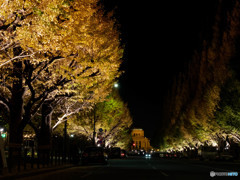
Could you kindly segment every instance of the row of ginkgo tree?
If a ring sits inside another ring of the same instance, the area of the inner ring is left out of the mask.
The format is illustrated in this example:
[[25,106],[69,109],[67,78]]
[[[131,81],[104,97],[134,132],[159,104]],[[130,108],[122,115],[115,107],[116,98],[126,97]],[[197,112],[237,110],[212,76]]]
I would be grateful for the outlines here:
[[[52,117],[58,120],[56,125],[60,124],[62,118],[66,119],[70,116],[93,106],[97,103],[104,101],[105,97],[111,92],[113,84],[120,75],[119,69],[123,52],[119,38],[119,33],[115,25],[116,23],[113,17],[105,13],[97,0],[54,0],[50,1],[46,0],[13,0],[13,1],[0,1],[0,94],[0,106],[2,110],[3,116],[7,121],[9,125],[9,144],[10,158],[14,160],[15,151],[19,150],[23,141],[23,131],[27,124],[33,128],[38,138],[39,147],[50,148],[51,136],[53,124]],[[35,125],[40,123],[40,126]]]
[[158,135],[159,139],[156,143],[164,149],[176,149],[181,150],[185,147],[198,147],[205,144],[210,145],[217,145],[229,138],[236,143],[240,143],[240,131],[238,127],[239,123],[237,109],[239,102],[233,106],[232,102],[237,103],[236,93],[238,95],[238,80],[232,70],[231,64],[239,57],[239,44],[240,16],[239,12],[240,4],[237,0],[233,7],[226,9],[220,2],[213,29],[213,34],[210,39],[204,41],[201,49],[197,50],[192,59],[187,63],[183,72],[179,73],[174,80],[171,88],[166,97],[164,108],[164,112],[162,128]]

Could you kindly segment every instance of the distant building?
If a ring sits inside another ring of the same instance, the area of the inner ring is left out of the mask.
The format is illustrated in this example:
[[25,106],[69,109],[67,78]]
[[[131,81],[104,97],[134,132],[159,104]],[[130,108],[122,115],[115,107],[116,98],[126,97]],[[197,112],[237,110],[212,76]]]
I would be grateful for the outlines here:
[[149,151],[153,148],[150,145],[150,140],[148,138],[144,137],[144,130],[142,129],[133,129],[131,133],[133,142],[131,149],[134,150],[142,150],[140,149],[147,151]]

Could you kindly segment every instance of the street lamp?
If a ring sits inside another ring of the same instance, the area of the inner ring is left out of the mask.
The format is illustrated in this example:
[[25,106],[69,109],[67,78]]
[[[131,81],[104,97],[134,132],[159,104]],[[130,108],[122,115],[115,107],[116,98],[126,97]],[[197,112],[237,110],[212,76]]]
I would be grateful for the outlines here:
[[114,83],[114,88],[118,88],[119,86],[119,84],[118,83]]

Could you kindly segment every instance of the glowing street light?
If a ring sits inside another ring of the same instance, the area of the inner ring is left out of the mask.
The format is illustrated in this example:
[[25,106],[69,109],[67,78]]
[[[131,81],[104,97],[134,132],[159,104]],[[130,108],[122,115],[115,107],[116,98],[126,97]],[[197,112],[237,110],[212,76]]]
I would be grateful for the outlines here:
[[117,84],[116,82],[114,85],[114,88],[118,88],[119,86],[118,82]]

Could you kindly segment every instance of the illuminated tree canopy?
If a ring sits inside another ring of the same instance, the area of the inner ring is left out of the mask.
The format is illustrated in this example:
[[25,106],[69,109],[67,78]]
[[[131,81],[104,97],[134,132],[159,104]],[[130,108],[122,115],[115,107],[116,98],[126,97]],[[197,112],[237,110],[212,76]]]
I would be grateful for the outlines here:
[[235,75],[233,75],[225,84],[225,85],[222,90],[220,95],[221,99],[219,106],[215,114],[216,114],[215,117],[217,122],[221,128],[221,134],[227,136],[225,135],[230,135],[230,137],[233,137],[235,141],[240,141],[240,98],[239,100],[240,94],[240,83],[238,79],[237,79]]
[[129,111],[127,106],[121,99],[119,95],[116,91],[113,91],[106,99],[105,101],[96,104],[96,106],[89,112],[81,112],[70,120],[70,133],[78,133],[83,134],[87,136],[91,139],[93,138],[94,122],[95,120],[95,128],[97,133],[100,128],[102,128],[104,132],[102,138],[105,142],[105,146],[116,146],[124,148],[128,148],[128,146],[131,142],[131,139],[129,131],[132,124],[132,119]]
[[[229,63],[235,55],[237,50],[236,41],[239,37],[239,24],[240,20],[239,9],[240,7],[238,1],[232,11],[227,13],[217,14],[215,24],[213,28],[213,35],[211,41],[204,41],[203,44],[202,49],[197,51],[191,60],[186,65],[185,71],[178,74],[173,81],[173,84],[166,98],[164,110],[164,122],[161,130],[158,131],[162,133],[163,140],[161,140],[161,145],[163,149],[168,149],[172,148],[177,149],[181,149],[186,146],[194,147],[206,142],[210,145],[216,144],[219,138],[226,138],[226,135],[236,136],[236,130],[234,134],[233,131],[224,134],[222,133],[227,124],[223,117],[219,120],[220,116],[226,116],[229,121],[237,126],[238,122],[233,117],[233,115],[236,119],[237,113],[230,112],[235,109],[224,106],[221,111],[227,111],[224,115],[221,113],[216,116],[216,112],[218,109],[220,102],[225,101],[221,95],[225,85],[225,83],[232,75],[231,71],[229,67]],[[222,18],[227,20],[222,23],[220,16],[223,16],[223,14],[227,16]],[[232,120],[230,120],[230,114],[232,114]],[[224,23],[225,30],[222,28]]]
[[105,15],[97,0],[5,0],[0,2],[0,93],[0,104],[8,113],[8,120],[10,127],[10,143],[21,143],[23,139],[21,135],[24,127],[29,123],[34,127],[34,122],[39,119],[39,112],[42,116],[42,127],[45,122],[46,129],[51,127],[51,116],[54,111],[61,107],[62,111],[58,110],[58,117],[69,116],[85,108],[89,108],[96,102],[103,101],[110,91],[116,78],[120,75],[119,68],[123,51],[119,39],[119,33],[115,25],[115,21],[111,16]]

